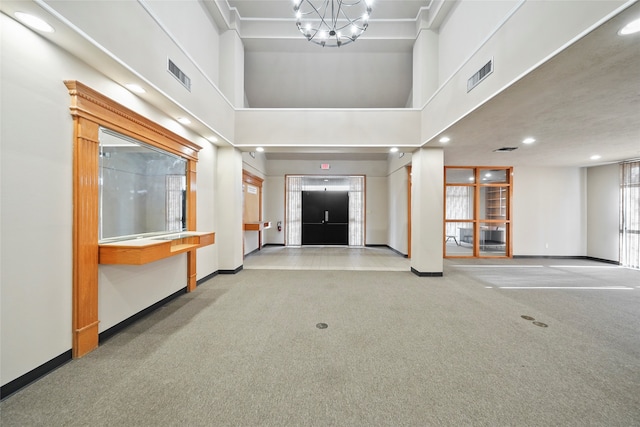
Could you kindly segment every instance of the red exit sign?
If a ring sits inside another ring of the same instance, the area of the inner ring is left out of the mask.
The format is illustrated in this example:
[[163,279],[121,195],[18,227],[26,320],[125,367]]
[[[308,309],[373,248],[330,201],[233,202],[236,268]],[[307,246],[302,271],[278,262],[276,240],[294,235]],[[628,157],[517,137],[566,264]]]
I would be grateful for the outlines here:
[[326,163],[322,163],[324,164],[321,164],[321,169],[324,170],[329,170],[330,168],[330,164]]

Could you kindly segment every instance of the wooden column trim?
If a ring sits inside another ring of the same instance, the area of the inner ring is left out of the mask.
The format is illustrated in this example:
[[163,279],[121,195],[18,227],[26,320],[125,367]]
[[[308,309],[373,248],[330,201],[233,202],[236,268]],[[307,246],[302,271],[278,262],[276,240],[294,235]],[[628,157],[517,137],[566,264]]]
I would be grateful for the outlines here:
[[73,329],[72,352],[74,357],[80,357],[96,348],[98,344],[98,263],[98,161],[99,145],[98,136],[99,124],[84,117],[74,116],[74,168],[73,191],[73,290],[72,315]]
[[[90,352],[98,346],[98,268],[99,256],[98,237],[99,219],[98,215],[99,142],[98,133],[101,126],[118,132],[182,157],[188,160],[188,208],[187,229],[194,231],[196,224],[196,169],[197,155],[201,147],[170,131],[77,81],[64,81],[71,97],[70,111],[74,121],[73,132],[74,149],[73,172],[73,251],[72,352],[75,359]],[[188,252],[187,259],[188,268],[187,289],[195,289],[196,267],[195,250]]]
[[[187,201],[187,230],[192,231],[196,231],[196,162],[195,160],[189,160],[187,166],[188,170],[187,175],[187,186],[188,190]],[[187,253],[187,292],[191,292],[196,289],[197,285],[196,250],[192,250]]]

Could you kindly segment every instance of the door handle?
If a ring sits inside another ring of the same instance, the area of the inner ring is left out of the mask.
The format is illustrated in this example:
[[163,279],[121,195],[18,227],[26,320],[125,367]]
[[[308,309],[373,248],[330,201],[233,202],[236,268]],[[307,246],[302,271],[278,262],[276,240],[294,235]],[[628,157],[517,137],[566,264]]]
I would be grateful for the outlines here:
[[329,211],[327,210],[325,210],[324,215],[324,222],[329,222]]

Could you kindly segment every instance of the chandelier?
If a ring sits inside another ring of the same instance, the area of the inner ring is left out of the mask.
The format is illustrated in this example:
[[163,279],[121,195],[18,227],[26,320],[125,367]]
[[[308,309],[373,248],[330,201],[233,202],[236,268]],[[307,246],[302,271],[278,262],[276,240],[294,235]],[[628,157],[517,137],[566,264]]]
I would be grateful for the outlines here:
[[373,0],[293,0],[296,17],[296,24],[300,32],[310,41],[324,47],[339,47],[355,41],[367,28]]

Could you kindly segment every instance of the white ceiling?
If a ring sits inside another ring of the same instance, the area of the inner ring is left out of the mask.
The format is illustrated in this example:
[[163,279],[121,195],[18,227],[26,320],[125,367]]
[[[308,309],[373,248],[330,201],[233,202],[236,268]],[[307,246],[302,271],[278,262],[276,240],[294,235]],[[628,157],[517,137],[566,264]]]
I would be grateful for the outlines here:
[[[640,157],[640,34],[622,38],[616,34],[623,23],[640,17],[640,3],[636,3],[526,76],[445,131],[453,139],[444,147],[446,165],[493,165],[586,166]],[[252,102],[302,107],[313,105],[339,106],[335,92],[345,99],[355,98],[354,93],[366,93],[366,107],[388,104],[405,104],[409,95],[411,80],[411,48],[417,30],[416,17],[436,29],[456,2],[439,0],[425,1],[377,0],[366,37],[340,49],[324,49],[301,38],[295,27],[291,0],[273,1],[230,0],[228,11],[236,14],[236,18],[228,22],[221,18],[218,7],[227,1],[202,0],[204,13],[210,13],[215,21],[234,28],[241,27],[245,52],[247,98]],[[314,79],[333,86],[334,91],[322,90],[310,97],[310,89],[288,88],[279,91],[255,76],[268,68],[269,52],[305,59],[301,64],[316,68]],[[121,66],[106,58],[69,30],[56,32],[57,43],[91,62],[116,81],[127,73]],[[317,64],[355,55],[380,66],[395,67],[393,74],[388,68],[369,67],[357,72],[339,73],[342,82],[355,82],[350,89],[337,85],[334,70],[323,74]],[[344,149],[338,154],[333,146],[333,156],[344,155],[351,159],[379,159],[387,156],[379,149]],[[285,152],[269,154],[269,158],[310,159],[325,149],[296,148]],[[150,93],[148,97],[158,108],[169,110],[176,107],[158,94]],[[520,144],[524,128],[535,130],[536,143],[527,147]],[[10,14],[16,6],[36,3],[2,1],[0,9]],[[504,146],[518,146],[518,150],[508,153],[493,153],[494,149]],[[602,159],[595,162],[588,160],[592,154],[600,154]],[[441,146],[436,140],[427,142],[426,146]],[[366,91],[357,89],[358,85],[364,85]]]
[[[584,37],[444,132],[453,139],[445,148],[445,159],[448,164],[586,166],[640,157],[640,34],[625,37],[617,36],[618,30],[633,19],[640,18],[639,2]],[[507,153],[492,153],[493,149],[514,145],[518,150]],[[534,136],[538,142],[525,146],[520,142],[527,136]],[[597,161],[591,161],[590,157],[597,154],[603,157]],[[438,141],[431,141],[427,146],[439,146]],[[527,129],[533,134],[525,135],[521,129]]]
[[[640,17],[640,4],[635,4],[586,36],[446,130],[451,142],[444,146],[435,140],[427,142],[427,146],[445,147],[445,164],[466,165],[478,164],[496,165],[587,166],[640,157],[640,35],[619,37],[616,32],[631,19]],[[322,48],[287,32],[284,28],[294,28],[292,0],[274,1],[229,0],[228,4],[247,25],[243,42],[245,46],[245,89],[250,107],[279,108],[283,107],[302,108],[403,108],[410,101],[412,77],[412,47],[418,27],[417,18],[424,20],[435,30],[456,2],[425,1],[375,0],[370,28],[358,42],[338,49]],[[308,159],[311,154],[306,150],[290,153],[271,153],[268,158]],[[275,22],[270,33],[258,35],[248,26]],[[514,145],[518,150],[506,153],[494,153],[494,149]],[[306,73],[307,85],[292,77],[292,73]],[[521,145],[524,136],[533,136],[538,141],[531,145]],[[602,157],[597,162],[589,159],[595,153]],[[531,135],[523,135],[522,129],[534,130]],[[284,60],[291,55],[295,60]]]
[[[248,18],[253,19],[289,19],[293,21],[293,0],[228,0],[229,7],[236,9],[240,17],[244,19]],[[430,0],[375,0],[374,5],[374,10],[371,16],[372,19],[381,20],[397,20],[408,19],[415,20],[422,8],[427,8],[431,2]]]

